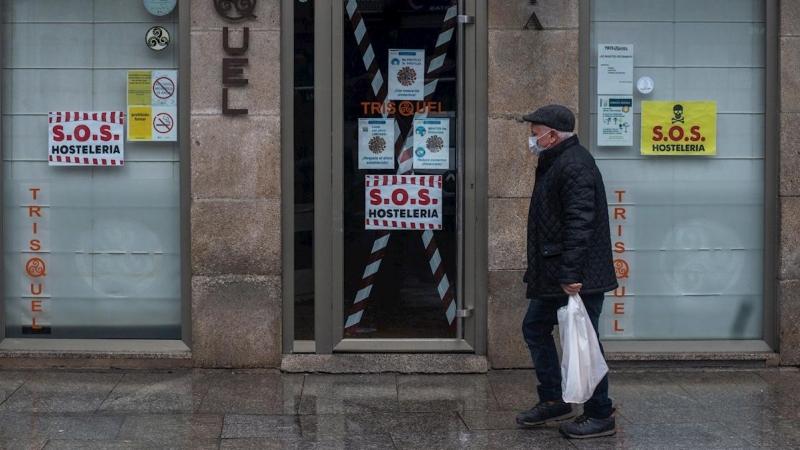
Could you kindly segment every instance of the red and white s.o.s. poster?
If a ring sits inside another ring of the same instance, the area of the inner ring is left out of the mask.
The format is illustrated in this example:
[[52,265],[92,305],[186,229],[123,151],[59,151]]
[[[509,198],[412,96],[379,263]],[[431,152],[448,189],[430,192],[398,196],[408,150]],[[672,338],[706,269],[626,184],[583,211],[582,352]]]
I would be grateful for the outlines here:
[[365,208],[365,230],[442,230],[442,175],[367,175],[365,182],[366,191]]
[[48,113],[49,129],[48,138],[49,166],[122,166],[124,162],[124,113],[120,111],[81,112],[65,112],[60,111]]

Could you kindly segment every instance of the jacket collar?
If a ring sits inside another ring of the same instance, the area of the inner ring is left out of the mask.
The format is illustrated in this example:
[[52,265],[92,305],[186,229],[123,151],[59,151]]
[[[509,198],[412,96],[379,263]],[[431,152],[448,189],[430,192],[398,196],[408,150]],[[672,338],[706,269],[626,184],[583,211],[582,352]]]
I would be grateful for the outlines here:
[[538,171],[546,171],[564,150],[574,145],[578,144],[578,136],[574,135],[551,148],[543,151],[539,156],[538,165]]

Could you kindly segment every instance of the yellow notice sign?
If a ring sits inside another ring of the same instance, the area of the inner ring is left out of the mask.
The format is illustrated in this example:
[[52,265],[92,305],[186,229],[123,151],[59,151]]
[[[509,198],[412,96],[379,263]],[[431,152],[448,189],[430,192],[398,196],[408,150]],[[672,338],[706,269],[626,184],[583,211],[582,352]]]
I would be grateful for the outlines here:
[[128,105],[147,105],[151,104],[151,71],[128,71],[128,79],[127,83],[128,93]]
[[641,155],[716,155],[716,119],[717,103],[713,101],[642,101]]
[[128,141],[145,140],[152,140],[152,127],[151,123],[152,119],[152,107],[148,106],[129,106],[128,110],[129,114],[127,122],[128,126]]

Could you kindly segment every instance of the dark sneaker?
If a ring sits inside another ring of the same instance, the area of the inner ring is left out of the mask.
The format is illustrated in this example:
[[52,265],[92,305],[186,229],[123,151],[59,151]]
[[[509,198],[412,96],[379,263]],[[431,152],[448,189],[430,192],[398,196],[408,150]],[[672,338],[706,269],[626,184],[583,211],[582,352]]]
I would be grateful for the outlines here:
[[559,428],[560,433],[566,438],[581,439],[601,437],[614,435],[616,433],[615,426],[615,418],[613,415],[605,419],[601,419],[591,418],[585,415],[580,415],[574,422],[562,425]]
[[516,421],[519,425],[526,426],[532,426],[541,425],[550,422],[571,419],[575,414],[572,409],[572,406],[562,401],[541,402],[529,410],[518,413],[516,417]]

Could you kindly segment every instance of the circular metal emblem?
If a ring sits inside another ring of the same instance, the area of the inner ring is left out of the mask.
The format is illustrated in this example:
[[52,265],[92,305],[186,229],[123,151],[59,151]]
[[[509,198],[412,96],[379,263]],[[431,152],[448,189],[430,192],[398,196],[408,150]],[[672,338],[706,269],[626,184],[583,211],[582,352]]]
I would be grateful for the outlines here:
[[148,47],[152,50],[156,51],[160,51],[164,49],[169,45],[170,39],[170,35],[168,31],[163,27],[159,26],[154,26],[148,30],[146,36],[146,40]]
[[248,19],[254,19],[257,17],[253,13],[255,9],[257,0],[214,0],[214,5],[217,12],[220,16],[228,20],[237,21]]
[[172,12],[176,6],[178,0],[143,0],[144,6],[147,11],[152,14],[156,16],[164,16]]

